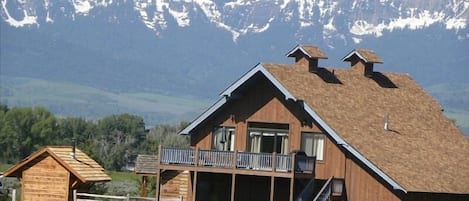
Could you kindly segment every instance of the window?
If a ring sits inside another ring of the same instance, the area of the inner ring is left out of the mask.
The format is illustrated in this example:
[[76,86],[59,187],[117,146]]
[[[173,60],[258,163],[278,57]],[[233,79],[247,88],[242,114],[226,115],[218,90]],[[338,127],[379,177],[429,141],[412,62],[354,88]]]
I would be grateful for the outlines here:
[[249,123],[248,133],[250,141],[250,151],[257,153],[272,153],[274,152],[284,154],[288,153],[288,124],[280,124],[258,123]]
[[216,127],[213,132],[213,149],[225,151],[232,151],[234,150],[234,146],[235,138],[234,140],[235,134],[235,129],[231,127]]
[[308,156],[316,156],[316,160],[324,160],[324,135],[321,133],[302,133],[302,137],[301,148]]

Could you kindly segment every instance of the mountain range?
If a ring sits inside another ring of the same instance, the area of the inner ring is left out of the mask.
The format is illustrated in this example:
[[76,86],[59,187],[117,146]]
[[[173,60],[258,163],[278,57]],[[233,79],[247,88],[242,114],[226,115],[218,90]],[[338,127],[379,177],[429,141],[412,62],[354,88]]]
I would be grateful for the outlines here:
[[125,112],[143,115],[150,125],[163,122],[190,121],[216,98],[218,93],[259,62],[292,63],[284,54],[298,44],[316,44],[325,51],[329,59],[320,61],[320,66],[346,67],[340,59],[355,48],[370,48],[383,58],[384,64],[376,66],[377,71],[408,73],[443,105],[449,117],[455,120],[465,132],[469,134],[469,69],[469,0],[358,0],[344,1],[322,0],[241,0],[232,1],[210,0],[64,0],[60,1],[42,0],[1,0],[0,40],[1,44],[0,59],[0,100],[11,106],[26,105],[42,105],[63,116],[81,116],[94,119],[113,113]]

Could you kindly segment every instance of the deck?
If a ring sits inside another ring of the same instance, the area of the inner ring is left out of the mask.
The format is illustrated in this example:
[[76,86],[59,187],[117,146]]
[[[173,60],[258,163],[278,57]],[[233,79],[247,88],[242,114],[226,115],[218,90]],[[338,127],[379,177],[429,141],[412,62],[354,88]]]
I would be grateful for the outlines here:
[[310,177],[314,175],[315,157],[309,157],[292,153],[287,155],[272,153],[257,153],[249,152],[227,151],[210,150],[171,148],[160,148],[158,165],[158,169],[179,170],[185,170],[202,172],[225,173],[266,176],[272,176],[290,178],[297,177],[303,175]]

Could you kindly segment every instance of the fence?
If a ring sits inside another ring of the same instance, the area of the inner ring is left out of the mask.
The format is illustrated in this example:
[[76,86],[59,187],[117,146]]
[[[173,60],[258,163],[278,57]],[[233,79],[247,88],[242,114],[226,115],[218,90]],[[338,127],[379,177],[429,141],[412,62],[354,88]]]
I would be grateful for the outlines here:
[[[104,195],[85,193],[78,193],[75,189],[73,192],[73,201],[98,201],[99,199],[100,198],[108,200],[113,200],[134,201],[157,201],[157,198],[153,197],[152,198],[148,197],[135,197],[127,195],[128,196],[122,196]],[[181,197],[177,198],[160,198],[159,201],[183,201],[182,195]]]

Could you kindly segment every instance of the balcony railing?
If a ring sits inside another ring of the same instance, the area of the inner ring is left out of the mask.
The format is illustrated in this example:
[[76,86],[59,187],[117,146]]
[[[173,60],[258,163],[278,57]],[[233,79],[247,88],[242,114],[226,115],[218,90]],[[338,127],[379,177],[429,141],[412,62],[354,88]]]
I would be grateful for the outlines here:
[[[289,155],[263,153],[243,152],[222,151],[214,150],[204,150],[172,148],[161,148],[160,153],[160,163],[163,164],[200,166],[204,166],[224,168],[232,168],[245,169],[260,170],[282,172],[291,172],[294,167],[295,172],[313,172],[315,164],[315,157],[309,157],[300,155],[288,154]],[[295,158],[295,163],[292,163],[292,158]]]

